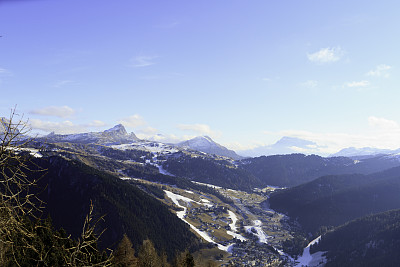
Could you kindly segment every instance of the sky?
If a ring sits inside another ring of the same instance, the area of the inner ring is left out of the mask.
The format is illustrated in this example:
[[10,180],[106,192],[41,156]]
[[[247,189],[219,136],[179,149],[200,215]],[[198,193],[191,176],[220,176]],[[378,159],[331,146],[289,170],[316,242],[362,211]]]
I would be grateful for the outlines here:
[[226,147],[238,151],[274,143],[284,136],[296,137],[316,142],[303,153],[331,154],[346,147],[400,148],[400,74],[399,1],[256,0],[186,1],[148,0],[144,1],[130,0],[109,1],[103,0],[0,0],[0,100],[0,116],[9,116],[10,110],[16,106],[18,113],[29,119],[33,132],[44,134],[102,131],[120,123],[141,138],[174,142],[200,135],[207,135]]

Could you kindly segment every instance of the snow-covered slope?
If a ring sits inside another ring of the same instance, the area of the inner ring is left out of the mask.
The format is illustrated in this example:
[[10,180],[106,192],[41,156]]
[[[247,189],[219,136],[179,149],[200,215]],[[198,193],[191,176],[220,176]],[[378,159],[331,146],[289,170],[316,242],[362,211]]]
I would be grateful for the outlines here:
[[60,135],[53,132],[46,136],[41,138],[49,142],[66,142],[87,143],[110,144],[118,144],[129,143],[137,141],[138,139],[134,133],[127,134],[126,130],[122,124],[118,124],[112,128],[101,132],[95,132],[75,134]]
[[206,136],[199,136],[194,138],[177,144],[178,147],[181,147],[195,150],[211,154],[228,157],[235,159],[241,159],[242,157],[238,155],[232,150],[230,150],[223,146],[213,141],[210,137]]
[[297,264],[296,263],[295,267],[299,267],[306,266],[313,267],[324,266],[326,262],[326,257],[325,259],[324,254],[327,252],[317,252],[313,254],[310,254],[310,247],[315,244],[319,242],[321,238],[321,236],[319,236],[309,243],[306,248],[304,248],[302,256],[300,257],[296,260]]
[[179,151],[177,148],[172,145],[162,143],[143,140],[138,141],[126,144],[112,145],[111,147],[115,149],[124,150],[141,150],[150,152],[155,153],[155,157],[157,154],[170,154],[175,153]]

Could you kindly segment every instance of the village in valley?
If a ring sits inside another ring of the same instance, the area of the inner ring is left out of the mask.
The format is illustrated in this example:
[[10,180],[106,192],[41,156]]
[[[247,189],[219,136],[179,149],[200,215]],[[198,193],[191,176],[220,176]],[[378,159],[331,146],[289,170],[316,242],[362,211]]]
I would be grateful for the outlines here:
[[292,238],[291,227],[288,221],[288,217],[269,209],[267,200],[269,194],[277,188],[270,187],[263,189],[256,189],[251,193],[237,190],[227,189],[207,184],[225,197],[226,203],[214,195],[192,190],[185,190],[171,186],[158,184],[136,179],[135,183],[145,183],[162,188],[166,196],[161,200],[176,212],[177,216],[190,225],[191,229],[201,237],[204,243],[208,244],[208,249],[203,249],[200,253],[209,255],[220,262],[221,266],[280,266],[283,262],[287,266],[294,265],[294,261],[290,256],[283,252],[283,242]]

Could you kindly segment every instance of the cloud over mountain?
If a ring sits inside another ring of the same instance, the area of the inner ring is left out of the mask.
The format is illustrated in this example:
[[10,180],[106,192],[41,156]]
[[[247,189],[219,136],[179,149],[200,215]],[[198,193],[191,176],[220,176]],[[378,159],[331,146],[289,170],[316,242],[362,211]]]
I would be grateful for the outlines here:
[[74,109],[68,106],[50,106],[42,108],[33,110],[30,112],[31,114],[47,116],[52,116],[61,118],[65,118],[73,116],[76,112]]

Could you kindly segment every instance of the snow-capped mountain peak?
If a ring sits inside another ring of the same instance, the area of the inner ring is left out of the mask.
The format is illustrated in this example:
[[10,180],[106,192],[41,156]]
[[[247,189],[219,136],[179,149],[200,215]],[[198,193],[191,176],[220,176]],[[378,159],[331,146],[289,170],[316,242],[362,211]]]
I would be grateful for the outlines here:
[[119,124],[109,129],[104,131],[106,133],[111,133],[119,135],[126,135],[128,134],[125,128],[122,124]]
[[239,152],[241,155],[253,157],[265,155],[263,156],[282,154],[302,153],[307,154],[313,154],[317,151],[314,149],[318,148],[318,144],[312,141],[299,138],[295,137],[285,136],[279,140],[275,143],[270,145],[261,146],[248,150],[244,150]]
[[68,134],[64,135],[56,134],[53,132],[45,137],[46,140],[52,142],[71,142],[86,143],[109,144],[122,144],[131,143],[137,141],[138,139],[134,133],[128,134],[125,128],[121,123],[111,128],[102,132],[94,132],[75,134]]
[[192,139],[182,142],[181,142],[176,145],[179,147],[187,148],[203,152],[216,155],[230,157],[234,159],[238,159],[242,158],[238,155],[232,150],[230,150],[214,141],[208,136],[199,136]]
[[192,139],[188,140],[182,143],[185,143],[185,146],[187,146],[193,149],[196,148],[205,147],[218,146],[218,144],[213,141],[209,136],[199,136]]

